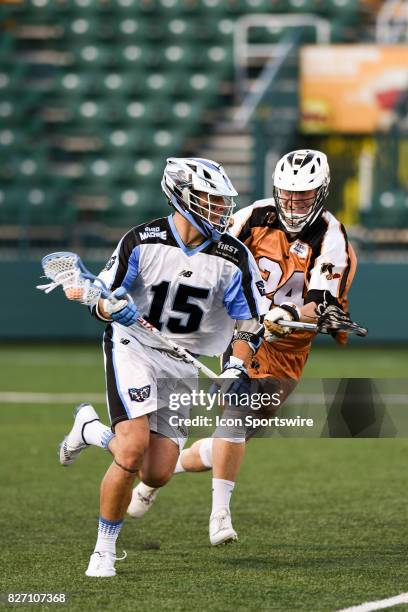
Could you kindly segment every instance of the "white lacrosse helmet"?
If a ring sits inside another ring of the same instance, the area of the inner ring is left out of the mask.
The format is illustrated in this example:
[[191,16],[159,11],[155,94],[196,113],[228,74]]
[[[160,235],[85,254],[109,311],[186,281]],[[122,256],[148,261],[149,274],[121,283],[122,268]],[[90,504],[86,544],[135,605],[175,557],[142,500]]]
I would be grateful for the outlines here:
[[[321,212],[328,194],[328,188],[330,180],[330,172],[326,155],[319,151],[306,149],[293,151],[285,155],[277,162],[273,178],[273,193],[279,219],[285,230],[291,233],[297,233],[309,226],[315,221]],[[316,190],[308,197],[303,195],[299,192],[306,192]]]
[[[233,198],[238,195],[224,169],[221,165],[211,160],[200,158],[168,158],[161,184],[163,190],[172,206],[181,214],[204,236],[214,241],[218,241],[223,233],[228,230],[235,205]],[[204,197],[199,196],[197,192],[208,194]],[[217,197],[216,201],[212,196]]]

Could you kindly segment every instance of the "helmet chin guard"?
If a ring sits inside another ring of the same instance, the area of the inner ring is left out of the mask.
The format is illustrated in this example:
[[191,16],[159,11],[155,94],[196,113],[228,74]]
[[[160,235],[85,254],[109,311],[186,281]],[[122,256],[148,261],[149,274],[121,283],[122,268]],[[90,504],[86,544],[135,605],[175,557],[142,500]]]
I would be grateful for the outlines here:
[[213,161],[201,158],[168,158],[161,184],[163,190],[172,206],[190,222],[204,237],[213,241],[218,241],[229,228],[235,204],[233,197],[238,195],[222,166]]
[[296,150],[285,155],[277,162],[273,178],[273,194],[280,223],[288,233],[298,233],[310,226],[319,216],[324,206],[328,193],[328,188],[330,180],[330,173],[326,155],[320,151],[310,150]]

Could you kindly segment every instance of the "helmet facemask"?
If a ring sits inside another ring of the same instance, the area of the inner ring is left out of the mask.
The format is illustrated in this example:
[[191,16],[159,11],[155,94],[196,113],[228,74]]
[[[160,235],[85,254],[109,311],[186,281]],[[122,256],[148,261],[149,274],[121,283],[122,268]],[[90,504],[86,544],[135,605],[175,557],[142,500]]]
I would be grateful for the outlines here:
[[328,194],[328,185],[324,184],[317,188],[303,192],[286,190],[273,187],[273,194],[280,222],[288,233],[298,233],[313,223],[320,213],[323,207]]
[[228,196],[216,196],[205,192],[195,191],[188,192],[188,208],[193,215],[196,215],[214,227],[221,235],[225,233],[230,226],[234,209],[236,205],[233,198]]

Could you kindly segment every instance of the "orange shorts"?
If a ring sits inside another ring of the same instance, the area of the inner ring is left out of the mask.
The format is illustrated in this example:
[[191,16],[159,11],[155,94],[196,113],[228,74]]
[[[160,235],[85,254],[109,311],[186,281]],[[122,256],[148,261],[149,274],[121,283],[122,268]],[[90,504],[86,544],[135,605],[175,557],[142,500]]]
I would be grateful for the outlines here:
[[260,378],[269,377],[282,380],[289,379],[293,379],[298,380],[301,376],[309,354],[311,346],[309,344],[304,348],[295,351],[289,347],[285,350],[284,345],[284,341],[279,342],[279,347],[265,341],[263,341],[259,349],[253,359],[248,370],[249,378]]

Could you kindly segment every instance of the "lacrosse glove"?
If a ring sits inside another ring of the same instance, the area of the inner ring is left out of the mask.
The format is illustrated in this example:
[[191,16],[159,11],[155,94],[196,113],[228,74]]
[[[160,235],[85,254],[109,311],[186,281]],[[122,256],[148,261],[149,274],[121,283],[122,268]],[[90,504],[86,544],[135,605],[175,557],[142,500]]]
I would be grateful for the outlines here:
[[292,329],[278,324],[275,322],[281,319],[289,321],[300,321],[300,310],[294,303],[288,302],[283,302],[280,306],[272,308],[264,317],[264,322],[265,332],[264,337],[267,342],[273,342],[284,338],[294,330]]
[[[103,310],[108,313],[112,321],[113,321],[125,326],[130,326],[135,322],[139,315],[135,304],[131,296],[126,291],[125,287],[119,287],[113,292],[111,297],[103,301]],[[113,297],[115,301],[112,300]]]
[[317,323],[318,329],[321,333],[332,334],[344,330],[348,330],[353,324],[348,314],[342,310],[339,306],[332,304],[327,306],[327,301],[318,305],[316,309],[316,313],[318,317]]

